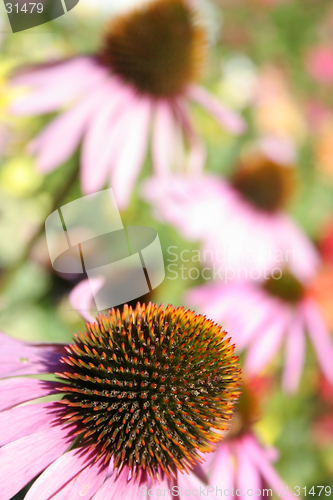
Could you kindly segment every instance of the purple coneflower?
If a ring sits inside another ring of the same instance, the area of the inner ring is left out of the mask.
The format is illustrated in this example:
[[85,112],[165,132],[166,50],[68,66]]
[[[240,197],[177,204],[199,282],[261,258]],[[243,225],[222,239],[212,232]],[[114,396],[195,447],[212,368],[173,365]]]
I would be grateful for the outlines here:
[[235,332],[235,340],[239,349],[246,350],[244,366],[244,372],[250,375],[258,374],[269,364],[285,342],[285,357],[283,377],[283,389],[288,392],[295,392],[298,388],[305,362],[306,346],[306,333],[308,333],[320,366],[327,379],[333,382],[333,346],[328,329],[323,319],[317,304],[312,296],[310,283],[305,285],[286,269],[282,274],[271,276],[267,279],[260,282],[244,283],[233,283],[226,285],[204,285],[189,291],[187,295],[188,303],[199,308],[204,314],[211,314],[219,320],[223,320],[229,329]]
[[[134,311],[125,305],[122,314],[112,309],[109,315],[100,315],[95,323],[87,324],[87,331],[76,335],[72,345],[29,345],[1,335],[1,383],[0,444],[1,498],[8,499],[41,473],[28,492],[26,500],[44,500],[82,497],[95,500],[109,500],[117,498],[135,498],[141,485],[153,485],[158,481],[165,485],[180,484],[187,480],[180,473],[187,473],[202,460],[202,454],[213,451],[214,444],[221,440],[232,416],[235,402],[239,396],[240,376],[237,357],[233,355],[234,347],[219,326],[194,312],[168,306],[165,310],[149,302],[148,307],[138,304]],[[33,373],[54,373],[57,381],[45,381],[23,377]],[[50,402],[38,402],[37,398],[59,394],[58,400]]]
[[173,225],[187,238],[202,241],[201,261],[205,266],[215,263],[218,268],[229,273],[228,279],[256,279],[286,261],[298,279],[303,280],[313,276],[318,264],[318,255],[313,245],[302,231],[284,211],[285,207],[293,188],[295,172],[293,167],[276,161],[261,153],[249,156],[239,164],[231,178],[227,181],[220,177],[209,175],[193,178],[178,176],[170,183],[161,183],[156,177],[145,181],[143,188],[143,197],[152,203],[157,215],[161,220]]
[[225,127],[234,133],[243,133],[245,126],[244,121],[235,113],[226,108],[202,88],[195,84],[201,73],[206,53],[206,38],[190,2],[186,0],[156,0],[115,18],[106,26],[102,47],[96,55],[75,57],[68,60],[27,70],[13,80],[15,84],[33,87],[33,92],[20,98],[11,110],[18,115],[40,114],[63,110],[62,114],[43,130],[32,143],[31,150],[36,155],[39,168],[46,173],[56,168],[72,155],[82,139],[81,172],[82,189],[85,195],[101,189],[109,179],[118,203],[122,208],[127,205],[134,184],[145,158],[152,122],[152,157],[156,175],[164,175],[171,169],[187,169],[184,157],[184,138],[189,147],[188,170],[195,172],[202,170],[205,159],[204,149],[194,130],[187,104],[191,99],[203,106]]

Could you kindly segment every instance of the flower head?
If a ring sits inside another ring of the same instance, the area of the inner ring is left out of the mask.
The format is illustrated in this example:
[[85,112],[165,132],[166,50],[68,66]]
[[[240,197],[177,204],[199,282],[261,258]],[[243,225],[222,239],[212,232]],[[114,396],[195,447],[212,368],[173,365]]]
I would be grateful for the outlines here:
[[158,178],[151,178],[143,183],[143,197],[152,203],[160,219],[175,226],[184,236],[192,240],[199,240],[202,244],[202,256],[208,255],[208,259],[202,258],[205,266],[215,267],[223,273],[228,273],[227,280],[242,280],[257,279],[278,266],[280,262],[288,262],[293,273],[301,282],[314,276],[318,267],[319,257],[314,246],[298,226],[284,211],[295,186],[295,168],[261,153],[244,156],[228,181],[218,176],[208,175],[190,179],[184,176],[177,176],[172,183],[161,183]]
[[157,0],[140,9],[135,9],[131,13],[120,16],[109,22],[105,33],[103,46],[99,57],[112,74],[116,74],[125,82],[131,85],[141,93],[159,98],[176,96],[184,92],[187,86],[197,80],[201,73],[205,54],[206,36],[204,30],[195,19],[195,14],[186,0]]
[[59,390],[70,394],[62,401],[68,408],[68,413],[63,417],[76,422],[88,443],[94,435],[94,447],[101,446],[101,452],[107,462],[113,455],[115,466],[121,468],[126,465],[137,474],[143,466],[154,478],[160,468],[169,476],[175,466],[182,471],[187,470],[199,458],[197,451],[205,452],[213,450],[208,443],[218,441],[221,437],[213,429],[223,430],[232,414],[233,402],[237,394],[234,377],[229,378],[230,370],[237,362],[221,328],[202,317],[181,308],[176,310],[171,306],[164,309],[148,303],[147,308],[139,306],[133,311],[125,305],[123,314],[112,310],[110,316],[100,316],[97,323],[88,325],[88,332],[77,336],[74,344],[67,347],[68,356],[62,359],[72,370],[58,374],[69,383]]
[[[165,309],[150,303],[146,306],[138,304],[134,311],[126,305],[122,312],[111,310],[109,315],[100,315],[95,323],[87,324],[87,331],[75,336],[74,343],[68,346],[30,346],[3,338],[3,355],[10,366],[2,373],[3,377],[16,375],[17,363],[22,365],[19,375],[32,374],[34,365],[39,373],[56,372],[59,381],[51,382],[19,377],[0,381],[1,405],[0,419],[1,429],[6,429],[0,436],[1,445],[0,466],[8,472],[3,490],[7,499],[45,469],[29,491],[27,498],[39,498],[45,500],[60,490],[63,495],[81,494],[84,490],[95,500],[102,498],[114,498],[122,491],[133,496],[141,484],[151,484],[155,481],[179,481],[178,471],[188,473],[202,458],[201,454],[213,451],[216,443],[221,440],[232,416],[235,402],[239,396],[240,376],[237,357],[233,355],[234,347],[219,326],[194,312],[169,306]],[[37,403],[34,398],[60,393],[61,399],[50,403]],[[13,455],[20,457],[14,464],[10,459]],[[12,347],[19,348],[16,354],[10,353]],[[33,403],[22,407],[16,405],[24,402]],[[29,455],[29,467],[24,461]],[[20,476],[22,465],[26,471]],[[19,361],[24,355],[25,363]]]
[[81,170],[81,181],[84,194],[90,194],[101,189],[109,179],[119,206],[123,208],[127,206],[135,183],[145,159],[149,142],[152,134],[152,159],[155,173],[163,177],[172,170],[195,173],[202,170],[205,162],[205,150],[193,127],[188,101],[192,100],[200,104],[225,127],[233,133],[240,134],[245,130],[245,123],[241,117],[221,104],[196,83],[200,75],[204,60],[206,46],[204,33],[191,2],[187,0],[154,0],[111,20],[106,27],[100,51],[91,56],[79,56],[68,60],[29,69],[13,78],[13,84],[32,88],[32,92],[23,95],[15,101],[12,112],[21,115],[34,115],[62,110],[62,114],[53,120],[34,140],[30,146],[30,151],[36,155],[39,169],[46,173],[58,167],[72,155],[82,141]]
[[230,181],[234,189],[240,194],[244,201],[248,202],[251,206],[260,211],[270,213],[274,213],[284,209],[288,201],[294,184],[295,172],[292,167],[287,167],[261,154],[250,157],[240,163],[237,168]]

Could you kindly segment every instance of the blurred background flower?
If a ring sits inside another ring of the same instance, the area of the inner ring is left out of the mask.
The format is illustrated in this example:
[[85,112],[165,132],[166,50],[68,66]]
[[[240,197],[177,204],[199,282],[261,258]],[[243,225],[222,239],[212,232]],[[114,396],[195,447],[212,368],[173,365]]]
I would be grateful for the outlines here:
[[[237,114],[226,108],[204,90],[194,84],[201,74],[206,48],[206,36],[188,2],[183,0],[158,0],[117,17],[106,26],[101,49],[92,57],[79,56],[72,59],[25,71],[11,82],[15,85],[32,87],[33,93],[21,96],[11,107],[12,113],[23,116],[50,113],[62,108],[69,108],[42,131],[30,145],[30,151],[36,155],[40,171],[46,173],[61,165],[74,153],[83,137],[81,160],[81,181],[83,193],[90,194],[102,188],[110,177],[117,202],[122,209],[128,205],[131,193],[145,159],[151,121],[154,116],[152,140],[152,155],[154,169],[159,176],[163,176],[173,169],[197,173],[203,169],[205,160],[203,147],[193,128],[187,107],[187,100],[194,100],[204,107],[230,131],[238,134],[244,131],[245,123]],[[187,141],[189,148],[188,169],[183,144],[183,140]]]

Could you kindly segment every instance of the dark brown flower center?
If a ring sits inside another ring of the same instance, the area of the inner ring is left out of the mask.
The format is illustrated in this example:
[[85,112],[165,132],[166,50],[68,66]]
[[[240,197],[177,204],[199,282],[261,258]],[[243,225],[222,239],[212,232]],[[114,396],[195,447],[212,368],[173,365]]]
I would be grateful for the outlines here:
[[284,208],[292,192],[294,184],[294,172],[292,168],[275,163],[267,158],[260,156],[249,160],[246,164],[241,164],[232,179],[232,185],[242,196],[242,197],[256,208],[269,213],[274,213]]
[[211,443],[221,440],[221,434],[213,429],[225,430],[233,412],[233,405],[239,394],[239,379],[238,358],[232,355],[234,349],[220,327],[203,317],[182,308],[174,309],[171,305],[165,309],[149,303],[147,307],[139,304],[134,311],[125,306],[122,315],[118,311],[110,310],[110,316],[99,316],[98,323],[88,325],[87,333],[77,335],[75,343],[67,348],[68,357],[62,359],[69,369],[58,375],[68,383],[59,389],[67,395],[61,402],[65,405],[64,418],[76,424],[83,444],[89,444],[96,449],[97,457],[104,456],[106,462],[113,456],[114,466],[120,469],[126,464],[136,477],[143,468],[155,479],[160,469],[170,477],[175,469],[186,471],[201,459],[197,452],[212,452]]
[[250,431],[254,424],[258,421],[260,414],[259,402],[258,397],[255,390],[251,385],[247,383],[243,383],[242,388],[242,393],[237,403],[237,409],[232,419],[231,426],[229,431],[227,435],[228,439],[238,437],[243,434]]
[[194,13],[187,4],[186,0],[157,0],[128,14],[111,21],[106,32],[102,49],[100,53],[100,60],[127,83],[131,84],[141,93],[157,97],[170,97],[180,94],[188,84],[197,79],[201,72],[205,54],[205,35],[201,27],[197,25]]
[[301,300],[305,292],[305,287],[288,271],[284,271],[281,277],[279,278],[270,277],[264,284],[264,288],[269,294],[279,298],[287,302],[296,303]]

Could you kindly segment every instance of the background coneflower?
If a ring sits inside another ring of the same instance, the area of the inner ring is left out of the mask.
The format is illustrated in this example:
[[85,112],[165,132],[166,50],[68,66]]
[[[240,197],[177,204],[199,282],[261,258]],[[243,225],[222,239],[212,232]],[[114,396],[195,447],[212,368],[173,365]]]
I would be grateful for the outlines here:
[[[260,418],[260,404],[259,399],[261,379],[250,379],[243,384],[242,394],[238,403],[231,427],[224,440],[219,446],[217,450],[210,458],[210,483],[224,492],[239,488],[242,494],[251,494],[264,498],[272,494],[266,489],[270,489],[277,495],[283,490],[286,498],[295,498],[291,492],[287,493],[288,489],[275,470],[272,464],[277,458],[277,452],[272,448],[263,445],[256,436],[255,425]],[[267,490],[265,494],[263,489]]]
[[[36,155],[41,172],[49,172],[62,164],[74,153],[82,139],[81,170],[82,189],[85,194],[90,194],[103,187],[110,178],[118,203],[122,208],[126,207],[135,183],[145,159],[152,123],[152,156],[155,173],[165,175],[174,170],[197,172],[203,169],[205,158],[204,148],[194,130],[188,106],[191,99],[203,106],[225,127],[235,134],[244,132],[245,124],[237,114],[226,108],[204,90],[194,84],[201,74],[206,50],[206,35],[191,4],[186,0],[155,0],[134,9],[110,21],[105,29],[101,49],[93,56],[78,56],[68,60],[26,70],[12,80],[14,84],[32,87],[33,91],[17,99],[12,108],[13,113],[20,115],[41,114],[68,108],[35,138],[29,149]],[[185,159],[184,140],[189,149],[188,160]],[[60,136],[62,147],[58,147]]]
[[238,349],[246,351],[244,365],[244,371],[251,375],[259,374],[271,361],[280,349],[283,343],[285,347],[285,356],[283,372],[283,388],[288,392],[297,392],[305,362],[307,333],[315,352],[321,369],[329,381],[333,382],[333,342],[317,303],[312,294],[311,281],[302,284],[288,269],[284,269],[281,276],[273,276],[256,282],[236,283],[229,286],[217,285],[204,285],[190,291],[187,295],[188,303],[198,308],[206,314],[215,314],[218,319],[223,320],[234,333]]
[[[277,266],[287,260],[294,274],[301,280],[313,277],[318,264],[319,258],[315,247],[298,226],[287,214],[285,210],[295,186],[296,174],[294,166],[285,164],[277,159],[273,160],[259,151],[255,154],[245,155],[227,180],[217,175],[207,175],[191,179],[179,175],[170,183],[161,183],[158,178],[151,178],[143,183],[143,198],[152,204],[160,219],[178,229],[182,235],[191,240],[199,240],[202,244],[202,256],[206,250],[211,257],[203,264],[210,266],[215,263],[217,268],[230,273],[228,277],[242,280],[256,279]],[[252,278],[252,269],[256,278]]]

